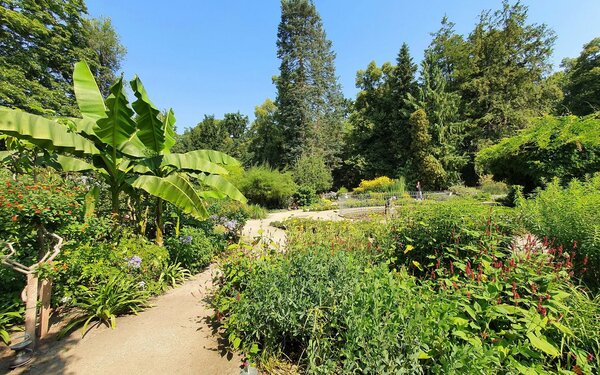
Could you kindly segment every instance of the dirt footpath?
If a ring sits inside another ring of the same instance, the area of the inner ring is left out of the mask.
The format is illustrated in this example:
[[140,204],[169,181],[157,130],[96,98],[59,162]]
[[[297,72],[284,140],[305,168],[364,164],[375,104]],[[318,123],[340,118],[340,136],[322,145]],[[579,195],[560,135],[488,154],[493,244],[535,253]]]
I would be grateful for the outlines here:
[[[80,329],[75,331],[68,337],[61,341],[53,341],[39,347],[39,356],[29,369],[18,369],[8,374],[47,374],[82,375],[141,374],[145,375],[160,374],[177,374],[236,375],[240,374],[241,358],[236,355],[228,354],[217,340],[219,336],[214,335],[207,319],[213,314],[205,300],[212,283],[211,269],[208,269],[183,285],[156,298],[152,303],[154,307],[142,312],[137,316],[133,315],[117,318],[117,330],[104,327],[94,328],[82,339]],[[0,364],[0,374],[7,370],[8,361],[5,357]]]
[[284,230],[271,226],[271,223],[277,221],[283,221],[289,218],[304,218],[325,220],[334,221],[345,220],[337,214],[337,210],[306,212],[298,210],[294,211],[288,211],[273,213],[269,214],[266,219],[254,220],[248,220],[243,229],[242,236],[248,240],[254,239],[256,237],[261,236],[261,230],[263,237],[269,238],[276,243],[282,248],[285,247],[286,237]]

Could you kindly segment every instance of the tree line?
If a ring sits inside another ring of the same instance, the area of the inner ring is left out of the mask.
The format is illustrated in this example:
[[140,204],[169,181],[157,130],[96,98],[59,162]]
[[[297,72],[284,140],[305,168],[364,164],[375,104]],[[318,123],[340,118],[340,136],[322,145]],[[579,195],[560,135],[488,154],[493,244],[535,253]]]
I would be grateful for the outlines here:
[[[458,183],[476,184],[478,179],[475,163],[476,152],[527,127],[531,119],[544,115],[587,115],[600,109],[600,37],[586,44],[578,57],[563,60],[560,71],[554,72],[550,61],[557,35],[546,25],[528,23],[526,5],[503,1],[499,9],[482,11],[472,31],[465,35],[456,32],[454,23],[444,16],[438,31],[431,33],[431,41],[418,65],[406,43],[401,43],[396,60],[378,65],[374,60],[357,72],[356,85],[359,91],[354,99],[344,98],[335,69],[335,53],[314,2],[310,0],[281,0],[281,20],[277,30],[277,56],[280,61],[279,74],[274,79],[277,94],[256,107],[252,124],[247,116],[238,112],[225,114],[221,120],[210,115],[178,136],[173,151],[184,152],[200,149],[212,149],[225,152],[241,160],[245,166],[264,165],[281,170],[294,169],[300,175],[305,167],[329,181],[322,189],[357,186],[361,180],[381,176],[404,177],[412,184],[419,180],[426,189],[443,189]],[[80,0],[15,1],[0,1],[0,19],[5,26],[0,29],[2,72],[0,79],[0,106],[13,107],[44,115],[75,115],[77,110],[71,90],[70,72],[75,61],[84,58],[88,63],[105,96],[126,52],[108,19],[86,19],[86,5]]]

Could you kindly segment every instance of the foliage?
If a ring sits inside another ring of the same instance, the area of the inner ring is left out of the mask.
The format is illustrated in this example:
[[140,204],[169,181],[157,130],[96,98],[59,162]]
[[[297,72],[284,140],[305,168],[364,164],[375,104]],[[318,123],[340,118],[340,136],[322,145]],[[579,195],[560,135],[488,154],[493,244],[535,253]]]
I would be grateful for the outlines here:
[[383,175],[396,175],[404,164],[408,155],[406,137],[408,130],[407,125],[409,106],[405,101],[411,94],[415,94],[416,86],[415,78],[416,66],[413,62],[407,45],[403,44],[398,53],[396,66],[386,62],[380,68],[373,60],[366,69],[357,72],[356,86],[360,89],[354,105],[354,111],[350,117],[352,128],[350,132],[347,146],[349,157],[344,161],[361,178],[372,178]]
[[216,254],[218,249],[218,243],[213,244],[212,239],[207,236],[203,230],[190,227],[183,227],[178,236],[167,238],[166,245],[172,263],[179,263],[184,267],[188,269],[193,273],[197,272],[208,265]]
[[87,9],[84,2],[79,0],[49,0],[42,3],[22,0],[0,1],[0,21],[4,26],[0,35],[0,43],[3,47],[0,56],[2,71],[0,75],[0,106],[19,108],[32,113],[39,114],[73,116],[77,111],[71,87],[72,83],[70,71],[74,63],[80,60],[85,60],[89,62],[96,77],[102,82],[113,77],[119,68],[119,62],[125,53],[109,20],[86,19]]
[[303,210],[308,212],[309,211],[321,211],[334,210],[338,208],[338,204],[328,199],[324,198],[319,198],[317,201],[307,206],[303,207]]
[[447,188],[451,193],[457,196],[466,198],[470,198],[481,201],[490,201],[491,197],[490,193],[479,189],[462,185],[454,185]]
[[389,191],[394,185],[394,180],[386,176],[382,176],[369,180],[362,180],[357,188],[353,190],[356,193],[368,192],[372,191],[379,192]]
[[318,196],[312,188],[308,186],[300,186],[294,195],[294,201],[298,206],[302,207],[309,206],[314,203],[318,200]]
[[517,203],[527,229],[540,238],[546,237],[554,242],[555,246],[560,246],[567,251],[573,250],[576,254],[576,262],[584,269],[578,269],[589,287],[596,290],[600,287],[600,214],[598,208],[600,204],[600,175],[584,182],[575,180],[565,187],[561,187],[555,179],[544,190],[540,190],[529,200],[519,199]]
[[11,340],[10,341],[10,337],[9,330],[13,329],[14,326],[22,321],[24,313],[24,308],[21,303],[16,303],[13,301],[8,303],[4,303],[0,307],[0,339],[4,344],[9,345]]
[[[183,154],[171,154],[170,150],[174,143],[174,115],[171,109],[165,116],[159,116],[159,111],[150,100],[140,79],[136,77],[130,82],[136,99],[130,107],[124,92],[124,85],[122,77],[111,86],[109,98],[104,100],[87,64],[79,61],[74,68],[74,90],[83,118],[73,118],[65,120],[71,125],[71,129],[60,122],[18,111],[0,108],[0,132],[35,144],[58,153],[58,162],[64,171],[98,170],[110,188],[113,213],[119,214],[119,194],[124,191],[131,194],[134,187],[158,198],[155,212],[157,243],[161,243],[164,230],[163,213],[163,201],[169,202],[188,214],[200,219],[205,218],[207,214],[203,199],[208,196],[215,198],[228,197],[242,201],[246,200],[237,189],[221,176],[229,173],[222,165],[239,165],[238,161],[227,155],[213,150],[198,150]],[[69,155],[92,158],[92,164]],[[198,191],[190,179],[196,180],[204,190]]]
[[497,144],[481,150],[477,155],[476,162],[480,170],[492,173],[497,180],[505,180],[509,183],[523,185],[528,192],[557,176],[563,183],[575,178],[582,178],[587,174],[600,170],[600,121],[594,115],[581,118],[571,116],[559,117],[547,116],[531,120],[531,125],[516,136],[504,139]]
[[247,206],[247,208],[248,214],[250,219],[264,219],[266,218],[268,214],[268,210],[267,210],[259,205],[251,204]]
[[591,114],[600,110],[600,74],[599,70],[600,66],[600,38],[594,38],[583,46],[583,50],[577,58],[573,59],[565,59],[562,64],[565,69],[564,99],[562,103],[570,113],[580,116]]
[[331,172],[327,166],[323,156],[314,152],[308,151],[310,152],[302,154],[295,164],[293,170],[294,181],[298,186],[307,188],[317,193],[328,191],[332,186],[332,177]]
[[63,336],[79,325],[83,324],[82,331],[85,332],[89,323],[95,320],[108,326],[115,330],[116,326],[116,316],[131,313],[137,314],[138,311],[148,306],[147,302],[149,297],[148,292],[144,290],[144,285],[133,278],[127,277],[112,276],[104,283],[90,287],[83,286],[79,286],[73,306],[80,310],[81,316],[75,318],[61,331],[60,336]]
[[[298,363],[305,373],[518,373],[572,372],[593,373],[598,369],[600,300],[591,298],[572,284],[571,277],[576,268],[574,254],[557,248],[547,248],[531,239],[516,250],[505,239],[514,227],[513,219],[505,215],[510,210],[494,215],[485,206],[454,202],[432,206],[419,204],[402,212],[413,215],[385,227],[378,222],[324,222],[297,219],[284,223],[289,235],[287,253],[263,253],[255,257],[244,254],[235,255],[222,264],[222,274],[217,278],[220,288],[213,302],[232,348],[240,348],[259,364],[275,356]],[[420,235],[424,245],[409,246],[405,241],[409,233],[393,229],[414,221],[417,227],[409,235]],[[419,263],[422,253],[438,247],[440,252],[432,252]],[[398,252],[388,252],[394,242],[400,245]],[[430,222],[434,228],[423,234]],[[409,276],[407,269],[420,277]]]
[[252,123],[249,131],[248,139],[249,137],[250,165],[278,165],[278,159],[281,154],[282,140],[281,129],[277,125],[275,116],[276,116],[277,107],[271,99],[267,99],[260,105],[255,107],[254,115],[255,119]]
[[275,160],[275,166],[280,167],[291,166],[302,153],[312,148],[324,153],[325,159],[330,167],[336,165],[342,143],[343,96],[336,76],[334,62],[335,54],[332,50],[332,43],[326,37],[321,18],[313,2],[308,0],[282,0],[281,5],[281,19],[278,27],[277,40],[277,56],[281,60],[278,77],[274,80],[277,90],[275,119],[281,143],[276,147],[282,151]]
[[158,279],[158,283],[161,285],[170,286],[174,288],[182,284],[189,278],[192,276],[189,270],[183,267],[178,263],[168,264],[170,263],[164,263],[164,266],[162,270]]
[[426,113],[421,109],[412,113],[409,119],[410,141],[410,151],[409,162],[405,168],[405,172],[413,182],[420,182],[425,189],[433,190],[437,190],[446,186],[447,175],[441,164],[431,153],[431,136],[428,131],[429,123]]
[[252,203],[271,208],[280,208],[287,207],[290,199],[297,190],[297,186],[294,182],[291,172],[281,172],[272,169],[266,166],[256,166],[250,168],[235,181],[236,185],[249,200]]
[[508,194],[509,189],[508,185],[502,182],[495,181],[491,175],[482,175],[479,180],[479,188],[484,192],[493,195],[504,195]]
[[182,135],[177,138],[177,141],[173,148],[174,152],[184,153],[196,150],[208,149],[220,151],[236,157],[244,157],[244,142],[246,139],[246,133],[248,125],[248,117],[238,113],[226,113],[223,119],[216,119],[215,116],[205,116],[203,120],[194,127],[186,129]]

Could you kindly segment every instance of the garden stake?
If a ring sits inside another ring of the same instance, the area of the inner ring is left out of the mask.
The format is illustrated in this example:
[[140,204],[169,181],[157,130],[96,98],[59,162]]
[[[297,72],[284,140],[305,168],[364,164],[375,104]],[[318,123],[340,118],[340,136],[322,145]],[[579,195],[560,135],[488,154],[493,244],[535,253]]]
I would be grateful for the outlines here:
[[[54,238],[58,241],[51,251],[49,251],[36,263],[30,266],[26,266],[9,258],[16,253],[11,243],[7,243],[6,246],[10,252],[6,255],[0,256],[0,262],[10,267],[16,271],[25,274],[27,278],[27,284],[22,293],[22,298],[26,305],[25,322],[25,334],[22,342],[11,347],[17,353],[11,365],[11,368],[19,367],[29,362],[33,357],[33,353],[36,343],[36,329],[37,309],[39,280],[36,272],[40,265],[46,263],[51,263],[60,252],[63,244],[63,238],[53,233],[43,231]],[[51,282],[44,280],[42,283],[42,308],[40,314],[40,337],[44,337],[48,329],[49,310],[51,289]]]

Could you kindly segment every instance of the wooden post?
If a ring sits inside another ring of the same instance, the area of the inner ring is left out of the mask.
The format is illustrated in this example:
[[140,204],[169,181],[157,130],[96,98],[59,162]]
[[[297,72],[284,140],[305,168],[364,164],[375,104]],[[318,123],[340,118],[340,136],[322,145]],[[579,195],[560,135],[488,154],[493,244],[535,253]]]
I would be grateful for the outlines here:
[[28,336],[28,338],[32,340],[32,344],[30,346],[31,350],[35,349],[36,339],[36,320],[37,312],[38,290],[38,276],[34,273],[28,273],[27,276],[26,297],[25,326],[25,331]]
[[47,334],[49,330],[49,323],[50,307],[51,299],[52,283],[50,280],[44,279],[41,283],[40,294],[41,292],[41,306],[40,315],[39,336],[42,340]]

